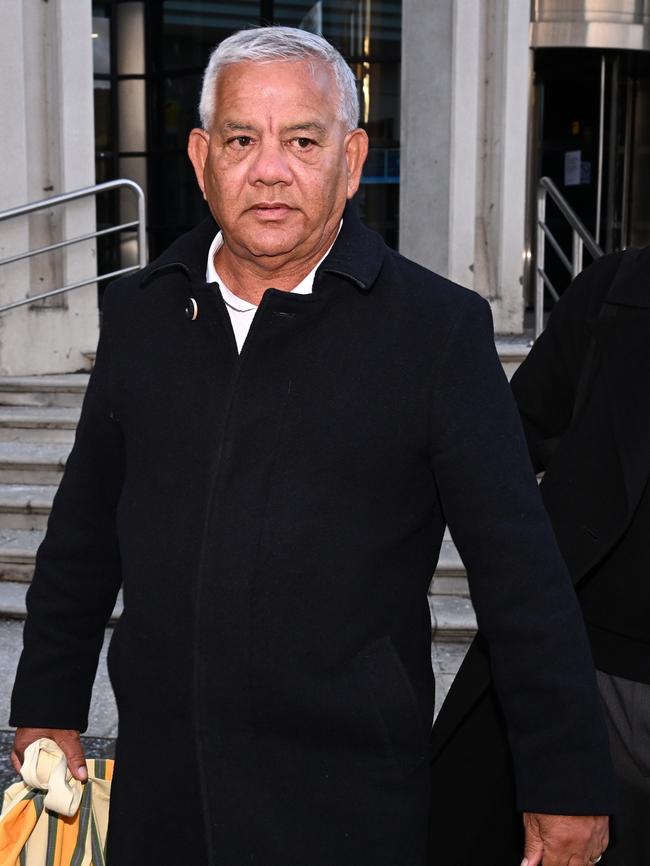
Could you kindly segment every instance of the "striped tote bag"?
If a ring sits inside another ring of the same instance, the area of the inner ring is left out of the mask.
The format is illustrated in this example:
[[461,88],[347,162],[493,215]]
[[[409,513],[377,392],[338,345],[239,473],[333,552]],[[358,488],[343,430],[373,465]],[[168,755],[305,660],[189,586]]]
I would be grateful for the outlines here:
[[48,739],[41,739],[30,745],[25,752],[25,759],[21,772],[23,780],[13,784],[5,792],[0,820],[0,866],[104,866],[110,790],[114,761],[91,759],[86,760],[89,778],[84,785],[72,778],[67,768],[65,757],[56,744]]

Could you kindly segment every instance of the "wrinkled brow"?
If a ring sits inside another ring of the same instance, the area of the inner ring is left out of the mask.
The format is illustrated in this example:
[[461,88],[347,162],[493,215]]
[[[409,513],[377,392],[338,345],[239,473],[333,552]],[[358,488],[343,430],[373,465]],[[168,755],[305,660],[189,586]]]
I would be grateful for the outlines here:
[[[303,121],[290,125],[284,128],[283,132],[311,132],[323,135],[327,134],[327,127],[318,121]],[[258,128],[252,124],[234,120],[226,120],[222,126],[222,130],[228,132],[255,132]]]
[[284,129],[285,132],[298,132],[302,131],[319,133],[323,135],[327,133],[327,127],[316,121],[307,121],[290,125]]
[[248,132],[255,131],[256,127],[250,124],[245,123],[237,121],[225,121],[223,125],[222,124],[222,129],[226,131],[236,131],[234,132],[246,131]]

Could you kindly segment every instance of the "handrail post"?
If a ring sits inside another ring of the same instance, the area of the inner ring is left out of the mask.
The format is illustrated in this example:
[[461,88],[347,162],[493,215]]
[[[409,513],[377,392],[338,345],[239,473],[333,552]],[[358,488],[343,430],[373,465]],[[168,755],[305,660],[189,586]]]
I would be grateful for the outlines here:
[[535,307],[534,338],[538,339],[543,329],[544,307],[544,284],[542,276],[545,264],[545,237],[543,228],[545,224],[546,206],[546,189],[540,185],[537,194],[537,218],[536,241],[536,263],[535,286]]
[[[535,302],[534,335],[536,339],[542,333],[544,322],[544,288],[547,283],[552,300],[558,300],[558,294],[545,272],[545,248],[546,232],[553,248],[573,279],[583,270],[583,259],[585,247],[594,261],[604,255],[603,251],[552,180],[543,176],[539,181],[537,189],[537,231]],[[546,196],[550,196],[561,215],[567,221],[572,233],[572,253],[570,262],[546,224]]]
[[583,258],[584,244],[582,239],[574,228],[572,235],[572,278],[576,278],[583,269]]
[[140,268],[144,268],[147,263],[146,232],[146,223],[145,199],[143,189],[138,186],[136,192],[138,215],[138,244],[139,262]]

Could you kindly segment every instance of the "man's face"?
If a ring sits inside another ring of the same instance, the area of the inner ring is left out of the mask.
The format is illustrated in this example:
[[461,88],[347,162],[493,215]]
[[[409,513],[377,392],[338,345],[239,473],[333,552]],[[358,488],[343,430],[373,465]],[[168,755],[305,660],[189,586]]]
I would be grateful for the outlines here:
[[324,63],[299,61],[262,63],[244,62],[225,67],[220,74],[217,86],[216,112],[209,133],[196,129],[190,135],[189,151],[201,189],[232,253],[239,257],[277,267],[306,258],[319,251],[338,226],[346,200],[356,193],[367,150],[367,137],[363,131],[346,132],[338,111],[338,92],[332,72]]

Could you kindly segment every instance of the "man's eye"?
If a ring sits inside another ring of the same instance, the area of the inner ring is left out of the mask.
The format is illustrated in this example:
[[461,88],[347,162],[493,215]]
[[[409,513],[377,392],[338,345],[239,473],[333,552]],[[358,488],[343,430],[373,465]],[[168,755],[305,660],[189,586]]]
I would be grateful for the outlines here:
[[315,143],[312,139],[304,137],[299,137],[294,140],[298,148],[304,150],[308,148]]
[[238,136],[230,140],[229,143],[237,147],[241,148],[245,148],[249,146],[252,140],[250,136]]

